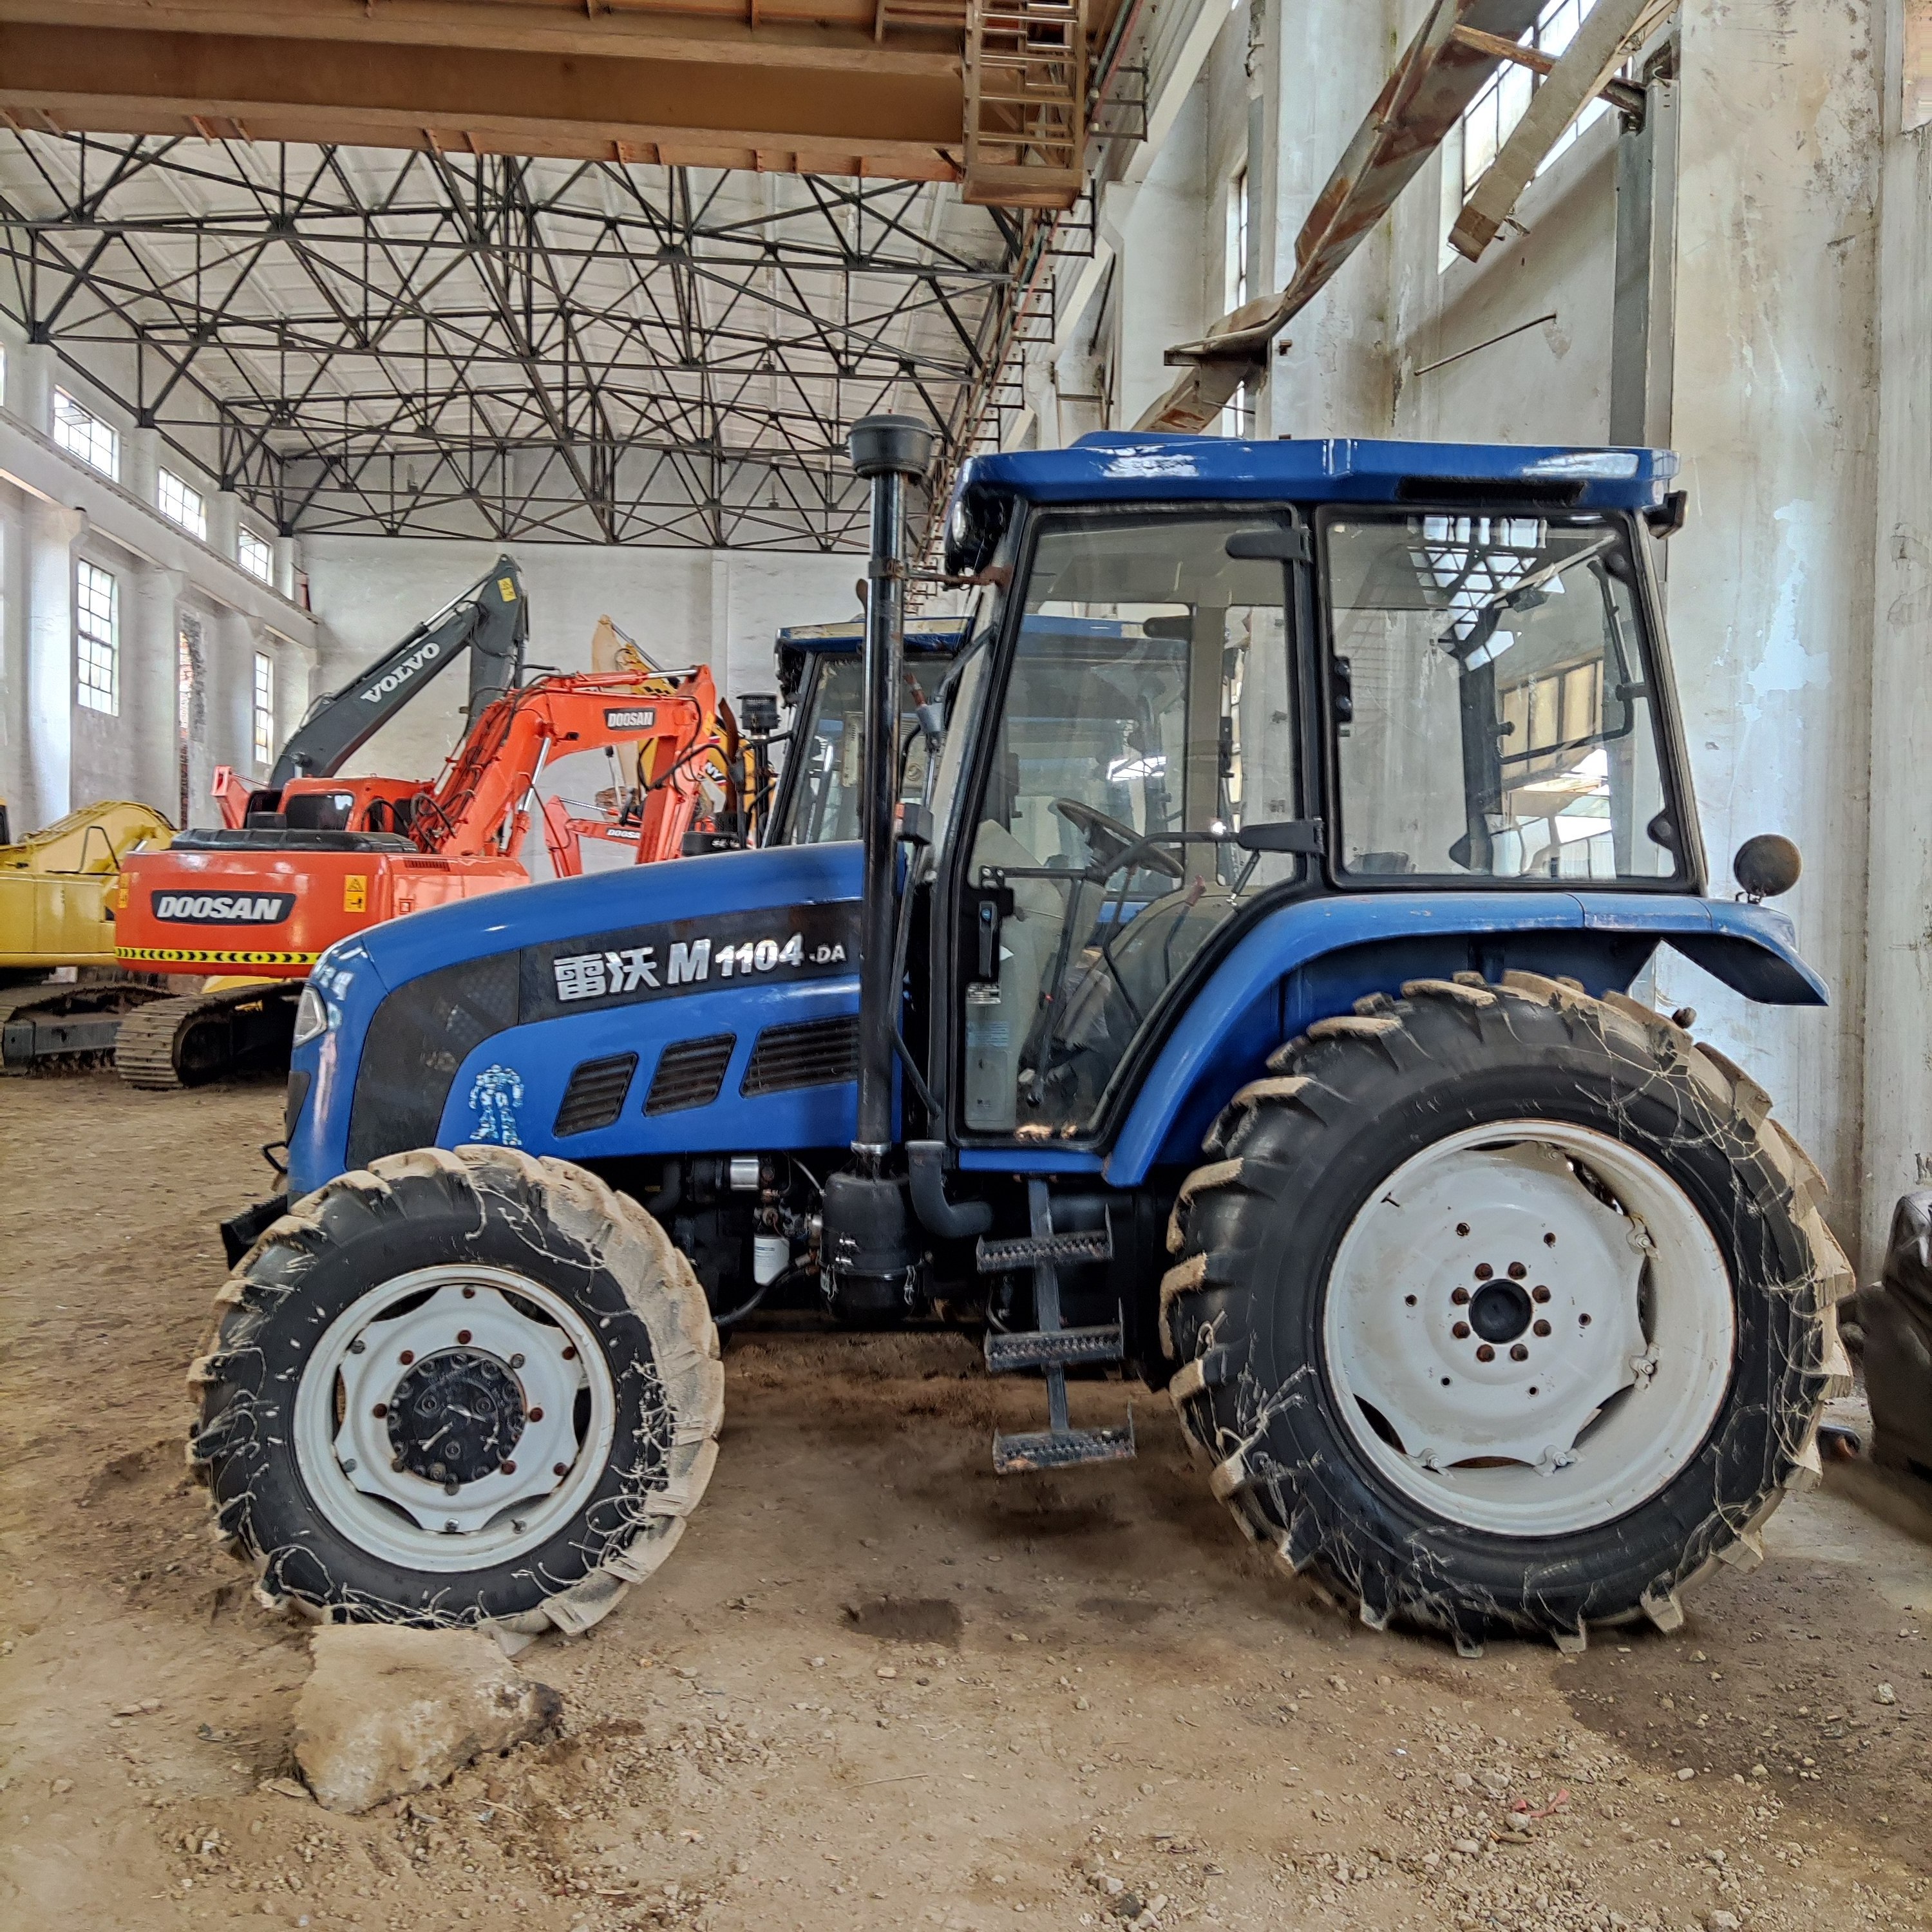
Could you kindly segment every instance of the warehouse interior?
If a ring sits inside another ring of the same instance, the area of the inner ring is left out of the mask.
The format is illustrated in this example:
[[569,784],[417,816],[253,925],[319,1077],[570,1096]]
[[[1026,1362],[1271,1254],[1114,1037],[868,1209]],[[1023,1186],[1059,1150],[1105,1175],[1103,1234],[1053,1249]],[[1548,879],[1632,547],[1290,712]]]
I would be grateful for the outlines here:
[[[657,667],[707,666],[726,699],[775,691],[774,641],[788,627],[863,624],[869,502],[846,445],[860,418],[910,413],[938,434],[909,523],[935,580],[947,492],[973,458],[1062,448],[1094,432],[1670,449],[1683,519],[1654,552],[1713,898],[1732,898],[1731,854],[1754,834],[1795,841],[1804,869],[1778,904],[1830,995],[1822,1010],[1759,1004],[1666,949],[1637,989],[1767,1093],[1829,1188],[1822,1213],[1860,1283],[1878,1276],[1899,1196],[1932,1184],[1932,0],[0,0],[0,798],[14,838],[100,800],[136,800],[182,827],[215,824],[218,771],[261,784],[311,707],[511,556],[527,596],[532,668],[583,673],[605,616]],[[956,1538],[938,1498],[1019,1408],[898,1336],[835,1335],[806,1388],[764,1338],[738,1341],[726,1368],[771,1399],[730,1450],[778,1477],[720,1476],[728,1535],[539,1668],[566,1695],[564,1731],[351,1826],[311,1810],[284,1744],[307,1629],[274,1627],[196,1546],[173,1434],[179,1372],[208,1297],[125,1318],[155,1388],[114,1398],[120,1459],[72,1476],[94,1514],[68,1529],[125,1544],[112,1756],[177,1715],[226,1742],[204,1777],[172,1745],[112,1766],[124,1890],[86,1876],[64,1792],[107,1788],[30,1736],[0,1786],[40,1821],[16,1889],[47,1924],[216,1923],[628,1928],[1076,1923],[1712,1928],[1921,1924],[1927,1895],[1928,1484],[1834,1468],[1756,1580],[1722,1567],[1693,1664],[1642,1638],[1553,1662],[1520,1646],[1419,1660],[1300,1594],[1250,1685],[1244,1630],[1275,1616],[1261,1557],[1220,1580],[1178,1436],[1105,1502],[1051,1476],[1046,1504],[980,1499]],[[0,1166],[44,1166],[69,1120],[161,1213],[149,1144],[208,1154],[176,1191],[200,1238],[260,1186],[254,1148],[282,1118],[280,1086],[217,1084],[136,1117],[100,1073],[0,1086]],[[342,768],[433,779],[466,728],[462,679],[446,676]],[[26,1656],[62,1627],[50,1578],[88,1560],[21,1504],[7,1533],[38,1579],[4,1617]],[[950,1724],[1042,1781],[1011,1803],[906,1755]],[[22,1694],[47,1735],[87,1670],[75,1635]],[[49,1282],[64,1268],[40,1192],[11,1210],[16,1251]],[[1841,1726],[1785,1774],[1769,1738],[1803,1696]],[[30,1370],[93,1331],[21,1310]],[[138,1218],[87,1255],[88,1296],[112,1298]],[[1264,1729],[1220,1759],[1192,1733],[1211,1705]],[[1580,1866],[1547,1862],[1567,1806],[1595,1820]],[[1150,1583],[1110,1581],[1088,1540],[1114,1529]],[[866,1533],[849,1577],[815,1572],[827,1530]],[[931,581],[915,614],[963,612],[971,590]],[[888,1506],[818,1503],[847,1481],[891,1489]],[[180,1613],[195,1623],[191,1657],[152,1633]],[[154,1849],[122,1783],[167,1822]],[[276,1634],[235,1662],[243,1618]],[[1088,1744],[1088,1693],[1118,1721]]]
[[[175,816],[202,811],[214,766],[254,764],[304,708],[510,548],[530,574],[544,662],[578,666],[604,610],[670,662],[710,662],[728,694],[766,687],[776,628],[851,616],[863,504],[838,454],[841,427],[874,408],[913,407],[943,426],[950,463],[976,448],[1052,446],[1138,421],[1172,379],[1162,357],[1252,296],[1288,285],[1310,211],[1425,7],[1164,3],[1137,9],[1096,106],[1094,172],[1066,210],[971,206],[903,144],[818,174],[795,148],[727,169],[716,149],[588,139],[563,111],[539,137],[565,154],[504,155],[484,48],[475,126],[391,127],[384,147],[280,139],[362,128],[363,104],[272,99],[323,47],[476,14],[502,47],[527,28],[563,50],[663,30],[657,10],[436,6],[296,9],[251,114],[221,119],[131,95],[78,49],[131,44],[130,10],[243,61],[224,9],[91,8],[83,38],[69,8],[4,10],[4,559],[0,784],[22,825],[128,786]],[[1571,125],[1478,261],[1449,242],[1461,192],[1529,100],[1533,68],[1500,73],[1216,420],[1258,435],[1657,443],[1680,453],[1690,514],[1670,551],[1670,613],[1708,846],[1721,856],[1755,832],[1786,833],[1808,862],[1789,906],[1834,995],[1830,1018],[1792,1028],[1672,962],[1667,988],[1775,1096],[1830,1177],[1838,1231],[1870,1259],[1897,1192],[1918,1180],[1932,1072],[1910,1048],[1926,987],[1915,672],[1926,602],[1918,423],[1925,9],[1896,1],[1825,10],[1694,5],[1664,11],[1624,64],[1650,101],[1643,132],[1600,98]],[[803,38],[857,39],[854,72],[924,72],[952,29],[883,8],[881,29],[707,22],[706,46],[753,45],[781,65]],[[124,698],[92,705],[70,668],[80,562],[113,579]],[[371,750],[427,768],[451,742],[452,691]],[[1531,37],[1561,51],[1577,8],[1561,0]],[[274,723],[257,740],[255,665],[266,660]],[[195,656],[184,733],[176,698],[182,638]]]

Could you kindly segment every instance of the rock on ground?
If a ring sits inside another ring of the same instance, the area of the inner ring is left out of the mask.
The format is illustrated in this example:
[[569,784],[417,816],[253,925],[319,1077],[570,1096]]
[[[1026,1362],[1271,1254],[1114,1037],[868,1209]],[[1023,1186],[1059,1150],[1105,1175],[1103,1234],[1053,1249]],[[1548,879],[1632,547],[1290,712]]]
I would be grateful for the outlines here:
[[474,1631],[434,1630],[368,1624],[322,1627],[311,1638],[312,1672],[296,1704],[295,1743],[296,1760],[316,1799],[331,1810],[359,1814],[387,1799],[437,1785],[478,1756],[535,1738],[554,1723],[562,1709],[558,1691],[519,1675],[489,1636]]

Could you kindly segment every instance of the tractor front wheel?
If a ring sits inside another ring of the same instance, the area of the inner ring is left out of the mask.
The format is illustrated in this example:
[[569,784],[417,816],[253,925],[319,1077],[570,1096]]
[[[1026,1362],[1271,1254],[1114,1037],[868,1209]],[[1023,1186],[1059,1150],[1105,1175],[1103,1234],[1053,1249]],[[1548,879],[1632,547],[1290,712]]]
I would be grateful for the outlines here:
[[1580,1646],[1589,1627],[1646,1615],[1666,1629],[1682,1621],[1678,1592],[1720,1557],[1755,1560],[1757,1527],[1785,1492],[1816,1472],[1816,1416],[1834,1379],[1848,1373],[1834,1314],[1850,1275],[1818,1209],[1822,1184],[1751,1081],[1671,1022],[1618,995],[1599,1001],[1568,983],[1513,974],[1502,983],[1420,981],[1310,1029],[1226,1109],[1174,1210],[1162,1310],[1168,1350],[1181,1361],[1169,1390],[1239,1522],[1378,1628],[1394,1618],[1448,1632],[1466,1648],[1492,1633],[1541,1634]]
[[644,1210],[580,1168],[501,1148],[474,1146],[387,1156],[296,1203],[244,1256],[219,1296],[214,1333],[190,1375],[202,1406],[189,1450],[231,1549],[257,1568],[264,1592],[321,1617],[493,1627],[523,1634],[588,1628],[664,1559],[710,1478],[723,1397],[715,1328],[690,1267]]

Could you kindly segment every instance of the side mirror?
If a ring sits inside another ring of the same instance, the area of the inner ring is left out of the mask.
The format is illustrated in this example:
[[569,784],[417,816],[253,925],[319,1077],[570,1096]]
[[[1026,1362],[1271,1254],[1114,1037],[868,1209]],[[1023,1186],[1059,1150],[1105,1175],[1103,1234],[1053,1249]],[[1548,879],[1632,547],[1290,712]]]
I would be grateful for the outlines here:
[[1802,871],[1802,854],[1793,841],[1778,835],[1763,834],[1748,839],[1738,850],[1733,862],[1733,874],[1745,898],[1754,904],[1787,893],[1797,883]]

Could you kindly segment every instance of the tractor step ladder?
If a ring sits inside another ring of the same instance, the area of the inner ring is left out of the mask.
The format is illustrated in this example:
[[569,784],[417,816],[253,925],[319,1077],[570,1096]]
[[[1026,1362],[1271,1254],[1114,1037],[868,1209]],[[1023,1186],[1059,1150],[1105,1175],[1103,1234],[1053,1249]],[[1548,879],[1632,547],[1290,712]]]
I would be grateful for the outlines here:
[[1060,1268],[1105,1262],[1112,1258],[1109,1228],[1056,1232],[1052,1227],[1051,1199],[1044,1180],[1028,1181],[1030,1233],[1024,1238],[978,1242],[976,1258],[981,1273],[1000,1273],[1025,1265],[1033,1268],[1037,1329],[1025,1332],[988,1332],[984,1346],[987,1366],[994,1374],[1034,1368],[1044,1371],[1048,1400],[1048,1428],[1042,1432],[995,1436],[994,1467],[1001,1474],[1034,1472],[1085,1462],[1125,1460],[1136,1454],[1132,1417],[1121,1426],[1088,1430],[1070,1426],[1065,1375],[1068,1367],[1121,1360],[1124,1342],[1120,1324],[1069,1329],[1060,1324]]

